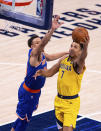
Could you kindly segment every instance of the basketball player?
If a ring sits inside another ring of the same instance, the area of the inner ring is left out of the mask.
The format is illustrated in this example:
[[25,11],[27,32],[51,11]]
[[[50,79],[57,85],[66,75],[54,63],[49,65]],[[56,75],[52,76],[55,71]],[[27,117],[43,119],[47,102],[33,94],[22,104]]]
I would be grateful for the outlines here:
[[[28,41],[28,46],[30,49],[29,50],[28,57],[30,57],[30,52],[31,54],[32,48],[33,50],[36,45],[37,44],[41,41],[42,37],[41,39],[38,35],[34,34]],[[49,54],[45,52],[44,53],[44,48],[43,51],[42,51],[45,56],[46,61],[52,61],[57,59],[69,53],[70,52],[64,52],[53,54]]]
[[[60,131],[73,131],[73,130],[76,126],[76,121],[80,106],[80,98],[78,94],[80,90],[81,86],[81,82],[85,69],[86,69],[85,64],[85,59],[87,55],[87,49],[89,41],[89,36],[87,30],[83,28],[79,27],[76,28],[76,34],[74,35],[80,36],[81,38],[83,37],[84,42],[77,43],[73,38],[73,41],[69,50],[69,55],[66,56],[62,58],[59,62],[49,69],[47,70],[41,70],[37,71],[34,77],[37,78],[37,76],[41,76],[50,77],[57,73],[59,70],[59,73],[57,83],[57,91],[58,91],[57,95],[55,99],[55,114],[57,122],[57,126],[59,130]],[[78,34],[85,34],[81,36]],[[74,39],[78,41],[80,40],[78,39]],[[75,31],[74,29],[73,33]]]
[[[40,76],[35,80],[34,76],[37,70],[41,69],[45,69],[47,68],[47,64],[46,60],[50,60],[56,59],[66,54],[66,52],[60,53],[53,55],[49,55],[45,53],[43,53],[44,48],[47,44],[51,37],[54,31],[61,26],[62,23],[60,23],[58,22],[59,18],[59,16],[56,16],[53,21],[52,24],[52,26],[50,30],[45,36],[42,40],[37,36],[35,35],[30,39],[28,40],[28,44],[31,49],[29,50],[27,66],[27,72],[26,76],[19,89],[18,94],[18,99],[19,101],[17,105],[17,109],[16,111],[18,118],[14,123],[12,128],[11,131],[25,131],[27,127],[28,123],[31,118],[33,111],[35,111],[37,109],[39,101],[39,98],[41,94],[41,89],[44,85],[45,81],[45,77]],[[46,55],[46,59],[45,58]]]

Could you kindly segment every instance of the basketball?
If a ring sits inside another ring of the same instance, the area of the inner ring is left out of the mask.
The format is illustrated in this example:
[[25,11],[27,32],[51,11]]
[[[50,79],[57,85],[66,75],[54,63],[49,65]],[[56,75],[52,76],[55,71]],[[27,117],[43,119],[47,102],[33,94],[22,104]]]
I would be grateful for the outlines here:
[[87,29],[86,29],[82,27],[78,27],[74,29],[72,33],[72,38],[74,42],[80,43],[84,43],[88,41],[89,39],[89,35]]

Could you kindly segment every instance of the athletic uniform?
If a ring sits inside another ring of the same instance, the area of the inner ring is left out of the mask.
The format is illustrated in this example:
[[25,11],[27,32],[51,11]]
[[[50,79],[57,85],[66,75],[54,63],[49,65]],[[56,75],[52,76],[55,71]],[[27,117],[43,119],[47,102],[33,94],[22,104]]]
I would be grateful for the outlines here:
[[[41,89],[44,85],[45,81],[46,78],[41,76],[38,76],[35,81],[35,79],[34,76],[37,70],[43,69],[47,68],[47,65],[44,54],[42,54],[42,60],[41,62],[37,67],[31,66],[29,61],[30,59],[30,54],[32,50],[33,49],[30,49],[28,54],[27,71],[26,76],[19,89],[18,94],[18,98],[19,102],[18,103],[16,112],[18,116],[18,117],[20,120],[20,122],[18,122],[18,120],[15,122],[13,127],[15,130],[16,131],[25,131],[25,127],[27,126],[27,122],[25,120],[29,121],[31,118],[33,111],[36,110],[39,102],[39,98],[41,94]],[[23,125],[23,127],[20,127],[19,124]],[[21,124],[22,121],[25,124]]]
[[58,94],[55,99],[55,113],[58,125],[60,128],[64,126],[69,126],[67,127],[73,126],[74,129],[76,125],[76,119],[79,111],[80,105],[80,98],[78,94],[80,90],[81,86],[81,82],[85,69],[85,67],[82,74],[80,74],[76,73],[73,67],[73,63],[69,60],[69,57],[68,57],[66,58],[65,59],[61,61],[59,72],[57,83],[57,88]]

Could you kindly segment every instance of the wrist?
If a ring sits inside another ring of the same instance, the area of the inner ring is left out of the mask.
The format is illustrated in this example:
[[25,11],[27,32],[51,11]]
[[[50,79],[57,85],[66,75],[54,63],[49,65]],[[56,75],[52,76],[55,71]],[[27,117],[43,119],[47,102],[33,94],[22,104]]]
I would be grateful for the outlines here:
[[48,33],[53,33],[55,29],[51,28],[52,29],[48,30]]

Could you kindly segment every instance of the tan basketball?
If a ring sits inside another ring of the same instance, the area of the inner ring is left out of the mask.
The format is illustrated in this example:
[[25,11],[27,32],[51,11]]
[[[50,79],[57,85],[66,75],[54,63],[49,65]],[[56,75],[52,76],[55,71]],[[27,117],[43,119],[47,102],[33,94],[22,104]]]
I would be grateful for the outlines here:
[[86,29],[82,27],[78,27],[74,29],[72,33],[72,38],[74,42],[80,43],[84,43],[88,41],[89,39],[89,35],[87,29]]

